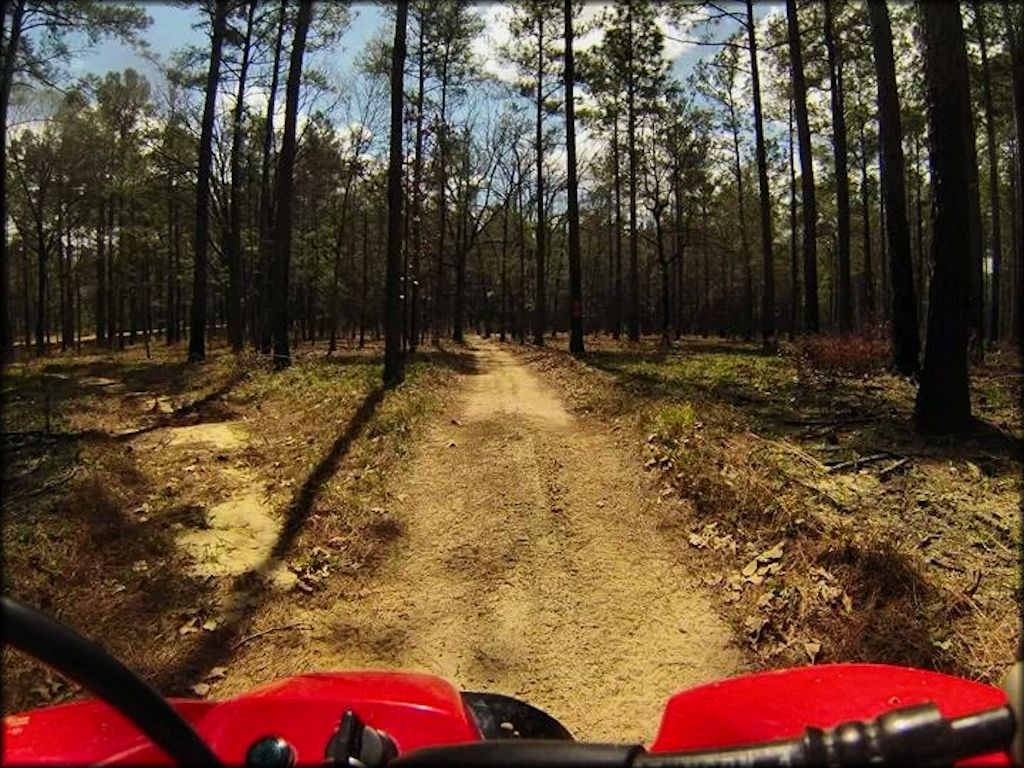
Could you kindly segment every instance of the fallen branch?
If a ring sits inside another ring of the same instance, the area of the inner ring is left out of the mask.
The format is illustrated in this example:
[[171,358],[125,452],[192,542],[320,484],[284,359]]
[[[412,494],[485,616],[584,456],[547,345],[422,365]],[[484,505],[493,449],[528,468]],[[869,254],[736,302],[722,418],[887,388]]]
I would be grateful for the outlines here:
[[45,493],[66,483],[77,474],[77,467],[72,467],[70,470],[35,489],[25,492],[22,497],[31,497]]
[[298,623],[275,627],[262,631],[246,637],[235,643],[231,648],[232,652],[236,650],[251,641],[272,633],[294,629],[299,629],[307,631],[311,631],[313,628],[305,624]]
[[982,574],[981,570],[972,570],[972,579],[971,583],[965,591],[966,597],[972,598],[980,586],[982,578]]
[[798,458],[817,470],[826,471],[826,466],[821,462],[806,452],[794,446],[782,441],[768,440],[760,438],[771,445],[781,449],[790,454]]
[[880,415],[871,416],[831,419],[781,419],[782,424],[797,426],[835,426],[854,425],[872,423],[880,420],[884,417]]
[[964,569],[946,561],[938,556],[930,556],[925,560],[928,564],[936,566],[946,570],[961,573],[965,573]]
[[824,499],[838,510],[845,513],[850,511],[849,507],[822,489],[800,478],[783,472],[788,479],[813,492]]
[[888,457],[891,454],[885,453],[878,453],[852,460],[840,462],[829,466],[825,469],[826,473],[831,474],[847,469],[857,469],[865,465]]
[[884,468],[878,473],[879,480],[884,480],[899,469],[908,464],[911,460],[907,457],[904,457]]

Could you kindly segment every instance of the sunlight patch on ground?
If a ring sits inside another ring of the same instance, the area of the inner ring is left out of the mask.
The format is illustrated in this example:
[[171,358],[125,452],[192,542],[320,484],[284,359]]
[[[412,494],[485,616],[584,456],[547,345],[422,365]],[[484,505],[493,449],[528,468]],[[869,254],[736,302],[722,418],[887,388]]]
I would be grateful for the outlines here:
[[173,428],[168,430],[169,445],[174,446],[188,445],[200,443],[210,444],[216,448],[228,450],[242,447],[247,441],[248,435],[242,426],[229,422],[214,422]]

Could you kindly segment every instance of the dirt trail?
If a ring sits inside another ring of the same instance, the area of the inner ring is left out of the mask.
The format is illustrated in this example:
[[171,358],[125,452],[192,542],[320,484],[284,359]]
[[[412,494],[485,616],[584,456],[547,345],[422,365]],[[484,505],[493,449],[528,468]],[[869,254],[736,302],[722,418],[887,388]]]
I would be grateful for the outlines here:
[[478,371],[465,377],[465,389],[432,427],[388,492],[392,507],[405,526],[395,552],[359,593],[321,614],[309,615],[316,629],[302,655],[323,669],[364,665],[426,670],[445,677],[463,689],[497,691],[524,698],[561,719],[577,737],[594,740],[651,739],[665,698],[674,690],[737,672],[740,654],[729,644],[730,632],[713,611],[706,596],[693,590],[686,572],[673,563],[654,527],[655,515],[645,515],[642,471],[601,431],[566,412],[555,392],[511,355],[493,345],[478,343],[472,350]]

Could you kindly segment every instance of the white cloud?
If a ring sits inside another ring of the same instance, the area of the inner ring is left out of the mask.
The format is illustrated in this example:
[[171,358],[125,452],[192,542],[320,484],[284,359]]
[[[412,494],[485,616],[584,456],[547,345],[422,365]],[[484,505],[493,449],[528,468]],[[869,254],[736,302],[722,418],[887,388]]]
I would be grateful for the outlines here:
[[473,54],[480,62],[484,72],[506,83],[515,83],[518,77],[515,65],[507,61],[502,54],[502,50],[512,41],[509,25],[512,15],[512,9],[505,4],[487,3],[478,3],[475,8],[484,21],[484,29],[472,43]]
[[675,62],[681,56],[697,47],[696,43],[686,41],[690,38],[690,34],[683,28],[669,22],[662,13],[658,16],[657,23],[659,28],[665,36],[665,42],[662,55],[671,63]]

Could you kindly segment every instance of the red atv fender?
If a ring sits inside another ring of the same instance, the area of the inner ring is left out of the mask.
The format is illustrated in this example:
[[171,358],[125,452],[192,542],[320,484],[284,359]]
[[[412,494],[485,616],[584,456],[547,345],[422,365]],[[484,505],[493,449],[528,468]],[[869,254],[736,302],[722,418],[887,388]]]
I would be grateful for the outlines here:
[[[870,719],[895,708],[931,702],[947,717],[958,717],[989,708],[1004,706],[1008,700],[1001,688],[930,671],[879,664],[831,664],[758,673],[715,682],[675,694],[667,703],[652,752],[682,751],[736,745],[798,737],[808,727],[831,728],[844,721]],[[1007,754],[999,754],[963,761],[957,765],[1011,765]]]
[[[798,737],[806,726],[831,727],[842,721],[872,718],[895,707],[934,701],[944,715],[953,717],[1006,704],[1006,695],[998,688],[937,673],[886,665],[854,664],[798,668],[741,676],[681,692],[669,699],[651,752],[668,752]],[[262,736],[280,736],[294,746],[299,764],[322,764],[327,744],[346,710],[351,709],[366,723],[389,734],[401,754],[420,747],[450,745],[482,739],[480,730],[459,692],[443,679],[423,674],[378,672],[321,673],[288,678],[221,702],[171,700],[225,764],[241,764],[249,747]],[[12,715],[4,719],[3,763],[29,765],[94,763],[168,765],[170,760],[123,717],[102,702],[88,700]],[[960,764],[1010,765],[1005,755],[1000,754]]]

